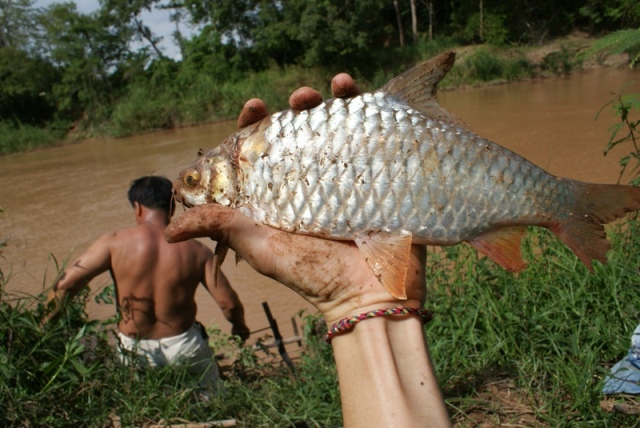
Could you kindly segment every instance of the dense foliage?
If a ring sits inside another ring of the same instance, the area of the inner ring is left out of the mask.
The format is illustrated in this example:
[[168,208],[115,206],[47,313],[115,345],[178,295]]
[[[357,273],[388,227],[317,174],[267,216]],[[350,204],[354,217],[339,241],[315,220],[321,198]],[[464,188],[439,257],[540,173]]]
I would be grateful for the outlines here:
[[[35,0],[0,0],[0,130],[0,153],[26,149],[41,143],[47,144],[68,135],[123,135],[147,130],[235,116],[246,98],[257,96],[277,98],[266,89],[276,87],[287,93],[297,85],[320,82],[323,89],[333,72],[347,70],[361,80],[371,82],[390,75],[453,44],[484,43],[495,45],[538,43],[579,30],[593,34],[640,26],[640,3],[631,0],[511,1],[463,1],[299,0],[135,0],[129,1],[101,0],[99,9],[89,14],[80,13],[72,2],[59,2],[44,9],[34,8]],[[169,58],[159,46],[160,38],[145,25],[143,13],[155,9],[168,9],[176,26],[173,38],[180,48],[180,58]],[[510,73],[517,76],[526,72],[526,65]],[[505,65],[502,70],[509,79],[509,71]],[[274,107],[282,107],[283,96]]]

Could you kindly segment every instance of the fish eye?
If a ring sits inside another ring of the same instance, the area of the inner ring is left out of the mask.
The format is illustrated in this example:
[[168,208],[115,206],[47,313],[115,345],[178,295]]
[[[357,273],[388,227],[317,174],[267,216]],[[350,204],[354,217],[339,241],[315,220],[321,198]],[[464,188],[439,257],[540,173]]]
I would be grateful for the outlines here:
[[196,170],[189,170],[183,177],[183,182],[187,187],[192,188],[196,187],[200,180],[200,173]]

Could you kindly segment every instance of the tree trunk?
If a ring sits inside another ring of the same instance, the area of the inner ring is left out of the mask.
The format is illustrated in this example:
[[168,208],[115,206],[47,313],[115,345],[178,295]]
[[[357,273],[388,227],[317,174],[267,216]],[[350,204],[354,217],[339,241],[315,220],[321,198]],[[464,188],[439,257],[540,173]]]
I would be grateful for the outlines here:
[[483,0],[480,0],[480,20],[479,37],[481,41],[484,41],[483,36]]
[[432,41],[433,39],[433,1],[429,1],[429,6],[428,4],[429,12],[429,40]]
[[400,43],[400,47],[404,47],[404,35],[401,16],[399,7],[398,0],[393,1],[396,13],[398,25],[399,37]]
[[134,18],[134,22],[140,35],[146,40],[147,40],[155,52],[158,58],[164,58],[164,56],[157,45],[156,40],[154,40],[153,36],[149,29],[143,25],[141,21],[137,18]]
[[417,16],[416,4],[416,0],[410,0],[411,7],[412,23],[412,27],[413,43],[417,45],[418,39]]

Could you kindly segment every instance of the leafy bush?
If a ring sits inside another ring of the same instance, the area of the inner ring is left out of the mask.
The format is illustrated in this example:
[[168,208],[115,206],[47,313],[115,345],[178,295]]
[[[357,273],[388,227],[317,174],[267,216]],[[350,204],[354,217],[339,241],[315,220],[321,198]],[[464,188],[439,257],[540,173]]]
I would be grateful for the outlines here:
[[47,127],[43,128],[14,121],[0,121],[0,155],[29,150],[37,148],[53,146],[63,139],[67,130],[63,128],[56,129],[54,122]]
[[640,123],[640,118],[634,118],[640,111],[640,94],[623,94],[624,87],[620,93],[615,95],[598,113],[597,118],[604,109],[609,106],[613,109],[616,116],[620,118],[620,121],[609,128],[610,134],[610,138],[605,148],[604,153],[605,156],[615,147],[626,143],[631,149],[626,155],[622,156],[619,162],[620,166],[620,174],[617,182],[620,183],[625,174],[630,174],[629,180],[631,185],[640,185],[640,143],[639,139]]
[[627,29],[616,31],[598,40],[588,49],[580,53],[580,58],[586,58],[591,56],[595,56],[600,60],[608,54],[615,54],[628,53],[630,60],[630,66],[633,67],[640,61],[640,28],[636,29]]
[[505,24],[505,17],[498,14],[488,13],[484,13],[482,27],[482,37],[480,37],[480,14],[476,13],[470,17],[461,33],[462,37],[466,42],[471,43],[477,40],[496,46],[503,46],[507,41],[509,31]]
[[549,71],[555,74],[567,74],[571,72],[575,66],[575,64],[569,51],[566,47],[562,46],[560,51],[555,51],[548,54],[544,57],[541,65],[541,69]]

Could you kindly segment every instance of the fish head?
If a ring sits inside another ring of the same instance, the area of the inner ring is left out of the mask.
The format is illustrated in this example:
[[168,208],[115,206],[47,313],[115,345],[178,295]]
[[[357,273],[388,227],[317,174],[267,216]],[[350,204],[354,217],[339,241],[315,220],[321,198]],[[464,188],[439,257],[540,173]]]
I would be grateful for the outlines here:
[[179,177],[173,184],[174,199],[188,208],[209,203],[216,203],[228,206],[233,206],[236,199],[236,183],[233,166],[231,160],[222,148],[218,147],[206,153],[199,153],[198,159],[180,173]]

